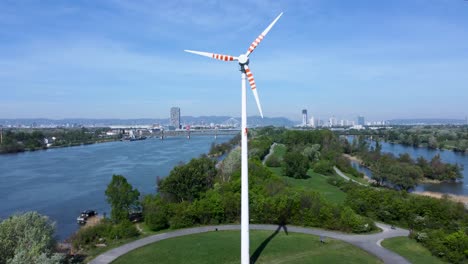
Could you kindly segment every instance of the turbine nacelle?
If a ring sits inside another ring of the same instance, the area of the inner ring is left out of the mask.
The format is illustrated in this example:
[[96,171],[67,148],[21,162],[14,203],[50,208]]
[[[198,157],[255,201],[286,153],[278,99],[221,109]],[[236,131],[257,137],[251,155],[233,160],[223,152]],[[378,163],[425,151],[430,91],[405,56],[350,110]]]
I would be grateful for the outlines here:
[[249,61],[249,59],[247,55],[243,54],[241,54],[240,56],[239,54],[238,61],[241,66],[246,65],[248,65]]

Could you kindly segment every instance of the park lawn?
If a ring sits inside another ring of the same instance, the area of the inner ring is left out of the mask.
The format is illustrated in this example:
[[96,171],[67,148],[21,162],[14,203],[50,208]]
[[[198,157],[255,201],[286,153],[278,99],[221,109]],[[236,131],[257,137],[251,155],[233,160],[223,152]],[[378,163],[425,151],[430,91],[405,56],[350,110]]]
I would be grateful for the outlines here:
[[283,180],[291,186],[299,189],[315,191],[319,193],[327,200],[333,202],[337,204],[343,204],[346,197],[346,193],[345,193],[337,187],[332,185],[327,182],[329,176],[325,176],[320,174],[315,173],[310,169],[307,174],[311,177],[307,179],[297,179],[285,176],[283,176],[282,172],[282,168],[274,168],[268,167],[275,175],[282,177]]
[[[250,242],[251,258],[257,263],[350,263],[382,263],[379,259],[364,251],[354,246],[344,242],[327,238],[325,244],[321,244],[317,236],[293,233],[286,234],[282,229],[279,233],[272,231],[254,231],[250,230]],[[173,238],[154,243],[133,251],[117,259],[113,264],[148,263],[219,263],[240,263],[240,231],[218,231]]]
[[394,237],[396,238],[391,238],[383,240],[381,244],[384,247],[402,256],[414,264],[429,264],[427,263],[436,264],[444,264],[447,263],[434,256],[430,252],[430,251],[414,240],[410,239],[406,237]]

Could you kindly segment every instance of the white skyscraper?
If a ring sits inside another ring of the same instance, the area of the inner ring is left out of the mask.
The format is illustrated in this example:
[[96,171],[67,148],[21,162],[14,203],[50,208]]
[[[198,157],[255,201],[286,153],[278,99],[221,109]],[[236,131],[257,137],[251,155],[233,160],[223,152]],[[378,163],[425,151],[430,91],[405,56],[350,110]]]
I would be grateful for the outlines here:
[[309,126],[311,127],[315,127],[315,120],[313,116],[311,116],[309,120]]

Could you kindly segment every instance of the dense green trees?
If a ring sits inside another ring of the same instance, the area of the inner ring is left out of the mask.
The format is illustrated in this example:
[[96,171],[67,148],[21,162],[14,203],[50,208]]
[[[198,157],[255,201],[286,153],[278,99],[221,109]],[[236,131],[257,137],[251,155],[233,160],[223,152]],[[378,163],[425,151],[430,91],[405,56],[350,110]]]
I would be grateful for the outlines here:
[[270,138],[265,136],[261,136],[261,137],[249,141],[249,158],[261,160],[263,160],[265,156],[269,153],[270,149],[271,146],[273,142]]
[[111,206],[111,217],[114,222],[119,223],[124,221],[128,221],[128,218],[130,211],[138,209],[139,203],[139,198],[140,194],[138,190],[133,188],[127,181],[125,177],[121,175],[113,175],[112,179],[107,188],[105,192],[108,202]]
[[284,159],[283,174],[289,177],[291,177],[299,179],[303,179],[308,177],[307,175],[307,171],[309,167],[309,162],[307,158],[305,156],[298,152],[288,152],[284,155]]
[[192,201],[200,197],[200,194],[206,191],[213,186],[215,175],[216,177],[215,161],[207,157],[202,157],[198,159],[192,159],[188,164],[177,166],[171,171],[169,176],[163,179],[158,182],[158,192],[166,199],[179,202],[188,201]]
[[[240,218],[240,167],[228,178],[219,171],[215,171],[216,175],[213,177],[213,168],[210,164],[210,160],[204,157],[194,159],[187,164],[174,168],[168,177],[159,182],[158,195],[146,196],[143,200],[143,209],[146,223],[152,230],[160,230],[166,228],[179,228],[198,225],[239,222]],[[298,190],[287,185],[283,179],[273,175],[269,169],[263,166],[258,159],[249,160],[249,189],[251,212],[251,222],[256,223],[287,224],[322,227],[350,232],[366,232],[376,228],[370,219],[356,215],[351,209],[326,202],[318,193]],[[299,152],[295,152],[294,156],[308,163],[308,159]],[[197,185],[197,188],[190,188]],[[207,182],[212,184],[202,184]],[[185,193],[189,193],[188,197]]]
[[3,220],[0,224],[0,264],[39,263],[51,263],[59,264],[65,257],[61,254],[54,253],[55,241],[53,237],[55,228],[48,218],[35,212],[29,212],[19,215],[14,215],[7,219]]
[[380,221],[407,227],[413,230],[412,237],[422,243],[435,255],[454,263],[463,263],[468,260],[468,237],[467,233],[468,223],[468,214],[463,204],[453,202],[447,199],[436,199],[422,196],[412,195],[405,192],[381,189],[367,188],[348,184],[342,187],[347,193],[345,204],[361,215],[367,216]]

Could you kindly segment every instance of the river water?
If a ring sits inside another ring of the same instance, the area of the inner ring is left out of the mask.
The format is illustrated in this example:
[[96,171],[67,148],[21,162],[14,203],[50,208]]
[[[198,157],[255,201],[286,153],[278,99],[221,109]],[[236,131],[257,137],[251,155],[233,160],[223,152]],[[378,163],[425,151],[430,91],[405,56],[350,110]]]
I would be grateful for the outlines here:
[[[465,169],[462,171],[463,177],[462,181],[454,183],[437,183],[439,184],[428,183],[420,184],[416,187],[416,191],[427,191],[436,192],[459,195],[468,195],[468,156],[467,154],[446,150],[437,150],[425,148],[421,148],[406,146],[399,144],[393,144],[381,141],[382,148],[382,152],[393,153],[396,157],[400,154],[408,153],[413,159],[415,159],[421,156],[430,161],[435,155],[440,154],[442,160],[445,162],[462,165]],[[372,172],[366,168],[359,165],[353,162],[354,167],[370,176],[371,176]]]
[[35,211],[48,216],[56,222],[58,239],[62,240],[68,237],[77,229],[76,218],[82,210],[91,209],[97,210],[101,215],[105,212],[109,214],[110,208],[106,201],[104,192],[113,174],[120,174],[125,176],[129,182],[143,194],[155,193],[156,181],[157,176],[166,177],[172,168],[180,162],[185,162],[209,151],[212,142],[221,143],[230,140],[233,136],[218,136],[217,140],[209,136],[197,136],[188,140],[184,137],[170,137],[162,141],[158,139],[149,139],[142,141],[114,142],[66,148],[62,148],[16,154],[0,155],[0,218],[4,219],[15,212]]

